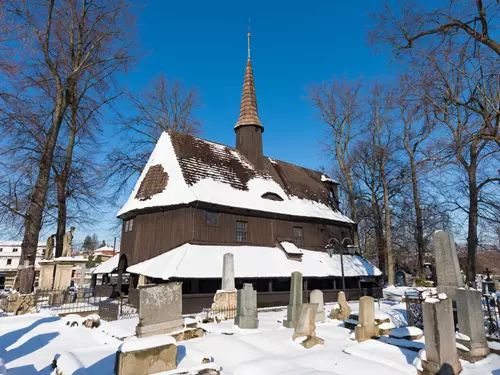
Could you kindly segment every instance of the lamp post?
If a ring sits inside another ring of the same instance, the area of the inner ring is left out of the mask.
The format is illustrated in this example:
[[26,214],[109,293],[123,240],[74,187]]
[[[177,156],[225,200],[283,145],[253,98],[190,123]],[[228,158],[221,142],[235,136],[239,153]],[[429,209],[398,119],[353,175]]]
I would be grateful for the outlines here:
[[328,255],[329,255],[331,259],[334,253],[334,249],[336,248],[340,250],[341,275],[342,281],[342,290],[345,294],[345,280],[343,260],[343,251],[344,247],[348,245],[346,242],[349,242],[352,246],[352,241],[350,237],[346,237],[341,240],[340,240],[336,238],[330,238],[330,239],[327,246],[326,247]]

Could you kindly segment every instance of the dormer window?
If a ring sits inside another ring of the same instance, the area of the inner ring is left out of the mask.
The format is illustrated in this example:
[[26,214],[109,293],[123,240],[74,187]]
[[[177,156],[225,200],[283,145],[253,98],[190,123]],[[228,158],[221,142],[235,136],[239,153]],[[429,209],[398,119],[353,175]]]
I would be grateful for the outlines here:
[[277,201],[283,201],[283,197],[282,199],[278,194],[271,192],[267,192],[260,196],[264,199],[272,200]]

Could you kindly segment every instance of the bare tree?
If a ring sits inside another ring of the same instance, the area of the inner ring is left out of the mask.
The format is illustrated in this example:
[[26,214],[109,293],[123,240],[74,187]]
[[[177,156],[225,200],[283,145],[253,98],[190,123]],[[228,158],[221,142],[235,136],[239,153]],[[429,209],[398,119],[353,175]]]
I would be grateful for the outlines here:
[[426,9],[426,5],[421,2],[407,0],[402,3],[401,9],[392,8],[386,4],[384,13],[379,15],[382,33],[378,32],[372,34],[375,40],[387,39],[397,49],[411,49],[419,42],[424,43],[430,38],[435,38],[437,44],[449,37],[465,38],[484,45],[500,57],[500,44],[497,38],[491,36],[496,30],[492,23],[500,16],[500,2],[496,0],[474,0],[464,1],[448,0],[444,5],[437,7],[432,3],[432,9]]
[[[81,2],[60,0],[46,0],[34,3],[26,0],[5,1],[4,8],[12,22],[19,26],[18,30],[23,33],[20,38],[28,46],[24,51],[27,57],[19,67],[17,72],[19,79],[16,87],[24,89],[27,96],[34,91],[45,98],[51,115],[41,153],[36,180],[30,196],[24,219],[24,233],[20,263],[22,268],[28,261],[29,268],[20,269],[18,278],[20,291],[26,293],[31,291],[33,283],[33,274],[30,270],[34,265],[37,246],[49,184],[55,148],[67,108],[74,100],[74,88],[83,80],[92,75],[97,66],[104,66],[120,62],[124,67],[131,61],[127,51],[129,43],[123,28],[124,21],[128,16],[128,5],[120,0],[105,1],[97,0],[85,0]],[[25,44],[19,42],[18,46],[21,51]]]
[[[333,80],[330,82],[324,82],[319,85],[313,85],[309,90],[309,99],[318,112],[318,117],[330,127],[331,135],[331,141],[327,146],[327,150],[329,154],[333,154],[335,162],[338,166],[342,177],[341,181],[345,183],[345,188],[349,204],[350,217],[356,224],[358,221],[356,207],[357,194],[353,178],[352,146],[356,136],[360,134],[363,117],[360,91],[362,87],[362,81],[349,82],[342,80]],[[354,241],[358,246],[358,234],[356,231]]]
[[109,179],[116,182],[115,197],[119,195],[130,179],[142,171],[156,143],[164,131],[170,130],[192,134],[198,134],[201,129],[201,124],[196,115],[196,110],[202,105],[197,89],[192,87],[184,87],[181,81],[174,79],[170,81],[162,74],[153,79],[146,91],[138,95],[128,94],[130,105],[135,111],[135,115],[129,116],[118,114],[118,119],[123,137],[119,147],[113,148],[108,157],[109,171]]

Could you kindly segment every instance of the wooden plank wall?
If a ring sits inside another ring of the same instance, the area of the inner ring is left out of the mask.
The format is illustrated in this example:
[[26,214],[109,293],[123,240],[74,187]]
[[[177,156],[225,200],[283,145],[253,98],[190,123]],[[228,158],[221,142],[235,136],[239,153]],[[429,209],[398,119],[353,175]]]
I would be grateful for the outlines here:
[[[122,230],[121,252],[127,256],[129,266],[154,257],[183,244],[189,241],[202,244],[248,245],[275,246],[277,237],[287,237],[293,239],[293,227],[303,227],[303,248],[322,251],[330,238],[335,237],[339,238],[349,236],[350,232],[349,228],[302,221],[292,221],[280,219],[263,218],[252,216],[218,212],[217,225],[205,225],[205,209],[187,207],[168,211],[138,215],[134,219],[133,231],[124,233],[124,225]],[[236,221],[247,221],[247,243],[242,243],[236,241]]]

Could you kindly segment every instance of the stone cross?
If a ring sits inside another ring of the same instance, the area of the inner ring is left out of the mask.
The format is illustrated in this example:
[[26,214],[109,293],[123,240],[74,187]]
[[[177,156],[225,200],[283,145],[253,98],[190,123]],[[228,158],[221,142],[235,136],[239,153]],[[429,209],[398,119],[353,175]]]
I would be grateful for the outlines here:
[[231,253],[226,253],[223,257],[223,261],[222,282],[222,290],[227,291],[235,291],[234,266],[234,255]]
[[468,336],[468,339],[463,340],[459,339],[458,341],[469,349],[468,351],[459,352],[460,356],[472,363],[482,359],[488,355],[490,351],[486,338],[484,326],[484,315],[482,307],[481,292],[476,290],[457,289],[455,296],[456,300],[458,320],[459,332],[464,335]]
[[295,328],[301,312],[303,299],[303,278],[301,272],[293,272],[291,276],[291,285],[289,305],[287,307],[287,318],[283,321],[283,325],[288,328]]
[[310,294],[310,303],[313,304],[317,304],[318,308],[316,314],[316,322],[324,322],[326,319],[324,308],[324,303],[323,292],[320,290],[315,289],[317,290],[313,290]]
[[142,337],[173,332],[182,329],[184,324],[182,317],[182,283],[178,282],[170,282],[157,285],[145,286],[139,289],[139,306],[138,310],[139,316],[139,323],[136,328],[136,333],[138,337]]
[[254,329],[258,328],[257,300],[257,294],[253,287],[251,283],[243,283],[243,289],[237,291],[237,315],[235,319],[235,325],[243,329]]
[[423,373],[440,374],[459,374],[461,370],[461,366],[457,352],[454,324],[452,301],[449,297],[443,300],[435,299],[423,302],[424,334],[425,338],[426,360],[422,360]]
[[464,286],[461,274],[453,236],[451,233],[442,231],[437,231],[433,233],[433,239],[435,251],[435,257],[437,281],[438,282],[437,289],[438,293],[445,293],[449,298],[454,299],[456,289]]
[[359,303],[358,324],[355,328],[355,339],[359,342],[371,339],[373,337],[378,336],[377,331],[378,329],[375,324],[375,311],[374,298],[370,296],[364,296],[359,299]]

